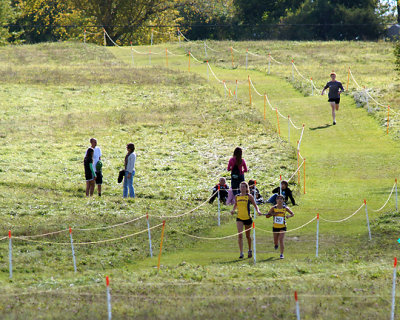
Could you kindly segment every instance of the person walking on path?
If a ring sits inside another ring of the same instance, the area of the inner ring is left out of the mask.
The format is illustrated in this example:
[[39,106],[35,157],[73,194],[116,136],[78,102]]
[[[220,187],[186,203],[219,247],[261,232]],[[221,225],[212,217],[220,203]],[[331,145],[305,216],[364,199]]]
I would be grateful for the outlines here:
[[232,216],[235,212],[236,207],[238,210],[238,212],[236,221],[238,234],[238,243],[240,251],[239,259],[242,259],[244,257],[243,250],[243,226],[245,226],[245,231],[248,244],[248,258],[252,258],[251,242],[251,238],[250,234],[251,230],[252,220],[250,213],[250,203],[253,205],[259,215],[262,215],[253,197],[249,192],[249,188],[248,183],[244,181],[240,183],[240,194],[236,195],[235,200],[235,204],[231,212]]
[[135,164],[136,160],[135,147],[133,143],[130,143],[126,145],[127,153],[125,157],[125,173],[123,185],[123,197],[126,198],[128,197],[128,190],[129,192],[129,196],[134,199],[135,195],[133,184],[133,178],[135,174]]
[[92,148],[88,148],[84,159],[84,167],[86,183],[86,197],[93,196],[93,194],[95,185],[95,181],[96,175],[93,168],[93,157],[94,151]]
[[[277,250],[280,246],[280,259],[284,259],[284,240],[285,232],[287,231],[286,220],[294,216],[294,214],[288,207],[283,205],[284,203],[284,196],[279,194],[276,198],[277,204],[271,208],[266,216],[266,218],[274,217],[273,224],[273,229],[274,249]],[[287,216],[286,213],[290,213]]]
[[342,83],[336,80],[336,74],[335,72],[331,72],[330,76],[332,80],[328,82],[323,89],[320,95],[324,95],[325,90],[329,88],[328,98],[328,102],[330,103],[332,110],[333,125],[336,125],[336,113],[339,109],[340,97],[340,95],[344,90]]
[[94,151],[93,158],[93,166],[96,176],[95,182],[97,186],[98,192],[98,196],[101,196],[102,188],[103,177],[101,167],[102,169],[102,165],[101,158],[102,154],[101,150],[97,145],[97,139],[93,138],[90,139],[91,146]]
[[233,157],[229,159],[227,170],[232,172],[231,173],[231,187],[233,191],[234,195],[236,195],[240,193],[239,186],[241,182],[245,181],[244,174],[244,173],[248,171],[245,160],[242,157],[242,150],[240,147],[236,147],[233,154]]

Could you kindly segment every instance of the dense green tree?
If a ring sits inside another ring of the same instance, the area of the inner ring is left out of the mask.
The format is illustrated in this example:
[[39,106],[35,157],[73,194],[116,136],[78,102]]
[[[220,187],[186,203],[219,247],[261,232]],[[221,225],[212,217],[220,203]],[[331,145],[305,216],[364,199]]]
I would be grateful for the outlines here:
[[11,35],[9,29],[8,25],[13,22],[15,18],[15,14],[11,6],[11,2],[6,0],[2,0],[1,2],[0,0],[0,45],[3,45],[7,43]]
[[[182,1],[178,0],[166,0],[162,1],[156,0],[71,0],[77,8],[81,10],[88,17],[92,17],[97,25],[103,26],[112,39],[127,44],[131,39],[135,39],[136,33],[141,31],[143,27],[153,23],[151,21],[156,21],[163,17],[168,17],[173,20],[178,17],[175,11],[175,7]],[[111,41],[107,38],[107,44],[111,45]],[[149,29],[146,33],[150,34]]]
[[283,27],[280,34],[281,37],[292,39],[316,39],[329,40],[333,39],[362,40],[373,40],[378,38],[383,32],[382,18],[377,11],[378,0],[306,0],[299,9],[294,12],[288,14],[282,21]]

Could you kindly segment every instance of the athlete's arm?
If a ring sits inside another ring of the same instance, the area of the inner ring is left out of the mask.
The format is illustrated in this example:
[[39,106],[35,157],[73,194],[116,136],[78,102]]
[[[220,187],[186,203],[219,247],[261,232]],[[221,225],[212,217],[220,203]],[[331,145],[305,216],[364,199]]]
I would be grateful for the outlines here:
[[288,218],[295,216],[294,215],[294,214],[291,210],[290,208],[286,207],[286,211],[290,213],[290,215],[285,216]]
[[236,195],[235,198],[235,203],[233,209],[231,210],[231,214],[232,216],[235,212],[235,210],[237,207]]
[[261,215],[261,213],[255,201],[253,196],[249,194],[249,196],[248,194],[249,199],[253,205],[256,210],[256,212],[259,214],[257,215]]

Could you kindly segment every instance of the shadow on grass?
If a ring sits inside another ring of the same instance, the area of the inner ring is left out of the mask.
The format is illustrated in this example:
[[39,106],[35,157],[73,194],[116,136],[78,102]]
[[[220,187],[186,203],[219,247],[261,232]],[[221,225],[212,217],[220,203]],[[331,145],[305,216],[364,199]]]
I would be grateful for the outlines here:
[[[218,265],[223,265],[234,264],[240,262],[248,262],[253,263],[253,258],[247,258],[241,259],[237,259],[227,261],[219,262],[214,263]],[[264,262],[272,262],[281,259],[277,258],[269,257],[269,258],[262,260],[257,260],[257,263]]]
[[309,130],[317,130],[324,129],[328,128],[332,126],[331,124],[327,124],[319,126],[315,127],[314,127],[311,128],[310,126]]

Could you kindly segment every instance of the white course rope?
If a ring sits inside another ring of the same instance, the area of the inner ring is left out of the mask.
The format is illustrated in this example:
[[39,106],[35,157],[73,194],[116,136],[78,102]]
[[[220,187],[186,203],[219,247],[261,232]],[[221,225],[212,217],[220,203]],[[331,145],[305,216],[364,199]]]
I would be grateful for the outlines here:
[[170,55],[174,56],[178,56],[183,57],[188,55],[186,54],[178,54],[174,53],[167,49],[167,51]]
[[133,222],[141,219],[147,216],[145,215],[143,215],[139,217],[128,221],[113,225],[109,226],[100,227],[90,228],[72,228],[72,230],[77,231],[85,231],[104,230],[118,227],[124,225],[129,224]]
[[310,79],[305,78],[299,71],[294,62],[292,62],[292,64],[294,68],[301,78],[305,80],[306,81],[310,81]]
[[[116,238],[101,240],[97,241],[85,242],[78,243],[80,242],[74,242],[74,245],[83,245],[96,244],[109,242],[116,241],[128,238],[143,233],[148,232],[148,230],[153,230],[151,229],[157,228],[163,225],[163,223],[157,225],[150,228],[147,228],[141,231],[135,233],[122,236]],[[70,246],[72,242],[45,242],[18,237],[13,237],[13,239],[16,239],[24,241],[38,243],[43,244],[66,245]]]
[[[220,237],[204,237],[192,235],[184,232],[182,231],[174,230],[172,230],[185,235],[192,238],[206,240],[220,240],[234,237],[240,234],[242,234],[246,232],[246,230],[243,230],[242,232],[231,235]],[[248,229],[248,230],[252,230],[252,227]]]
[[272,61],[278,64],[282,65],[284,64],[278,61],[271,55],[269,55]]
[[123,48],[122,47],[118,45],[118,44],[113,41],[113,40],[109,35],[105,29],[103,29],[104,33],[109,39],[113,44],[119,48]]
[[304,158],[302,162],[297,169],[287,181],[288,181],[288,182],[292,180],[293,178],[298,172],[303,165],[304,163]]
[[372,209],[372,211],[377,212],[381,211],[387,204],[389,201],[394,191],[396,184],[395,182],[394,184],[391,191],[389,196],[385,203],[384,203],[382,207],[376,210]]
[[152,216],[155,218],[178,218],[189,214],[197,210],[201,207],[208,203],[208,202],[214,195],[218,193],[218,191],[217,191],[213,194],[212,194],[210,198],[209,198],[198,206],[182,214],[177,215],[173,216]]
[[43,237],[47,236],[57,234],[64,232],[69,231],[68,227],[67,229],[65,229],[57,231],[41,234],[28,236],[20,236],[18,237],[26,239],[31,238]]
[[[300,229],[306,226],[318,218],[316,217],[312,218],[312,219],[301,226],[298,227],[287,231],[285,231],[285,233],[292,232]],[[256,227],[256,229],[260,230],[267,233],[279,233],[281,232],[276,232],[270,231]]]
[[352,72],[350,68],[349,69],[350,74],[352,78],[352,79],[356,85],[358,89],[363,89],[358,83],[355,79]]
[[339,220],[332,220],[324,219],[320,214],[320,219],[327,222],[335,223],[339,223],[345,221],[349,219],[353,216],[358,213],[365,204],[363,203],[360,207],[359,209],[358,209],[353,213],[349,216],[343,219]]
[[209,49],[214,52],[220,53],[224,51],[221,51],[214,49],[211,47],[206,43],[205,42],[205,46]]
[[192,41],[185,37],[182,32],[178,29],[178,32],[184,39],[185,40],[188,42],[192,42]]
[[207,65],[209,69],[214,77],[219,83],[223,83],[223,81],[218,78],[213,71],[209,63],[207,61]]
[[203,63],[199,60],[194,56],[193,55],[191,52],[189,53],[190,55],[196,62],[201,63]]

